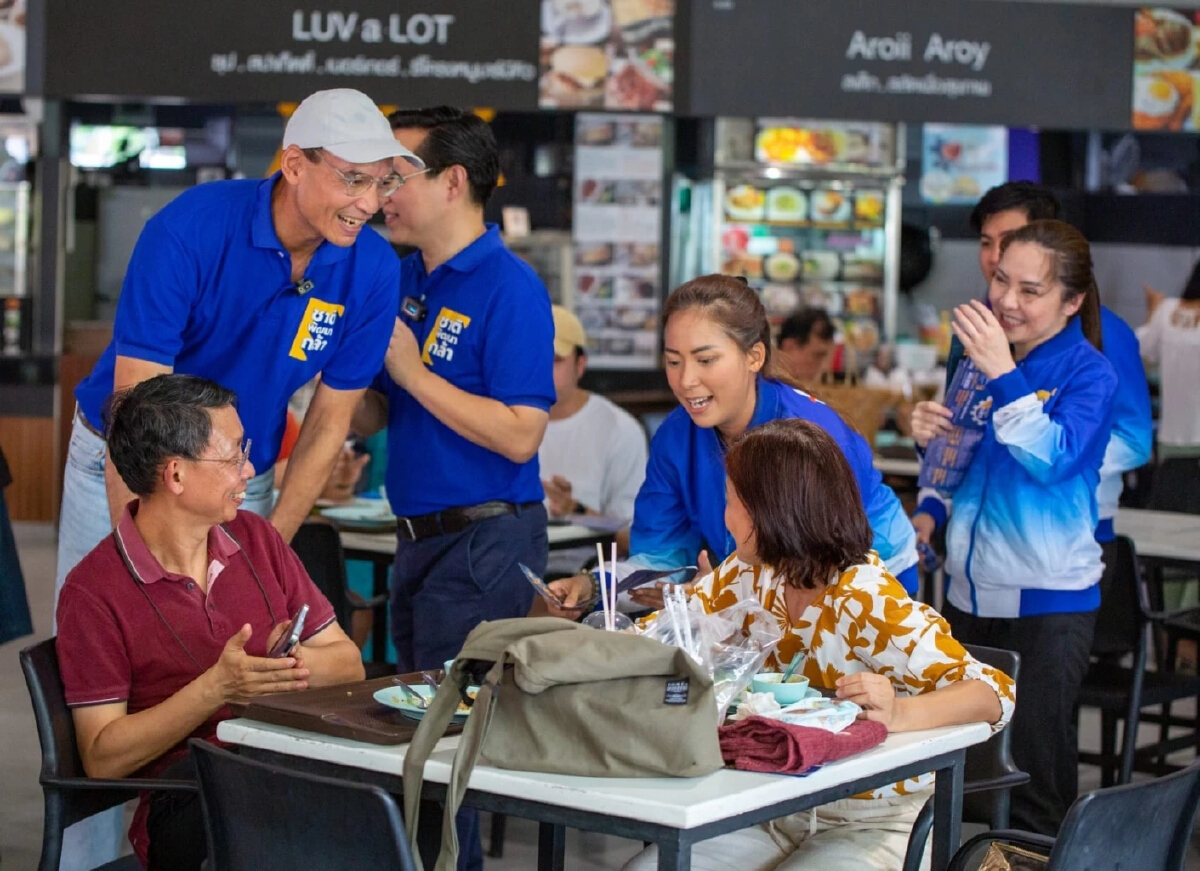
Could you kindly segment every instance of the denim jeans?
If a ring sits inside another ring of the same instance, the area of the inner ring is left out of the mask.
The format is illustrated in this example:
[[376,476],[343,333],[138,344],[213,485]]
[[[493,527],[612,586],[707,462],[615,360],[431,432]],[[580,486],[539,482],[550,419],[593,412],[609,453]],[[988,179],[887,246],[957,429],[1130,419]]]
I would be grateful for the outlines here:
[[[65,469],[58,535],[58,554],[54,603],[56,612],[60,592],[68,573],[112,531],[104,475],[106,448],[103,440],[84,426],[77,411],[73,424]],[[64,833],[61,871],[86,871],[118,858],[121,852],[123,808],[116,807],[68,827]],[[274,472],[273,468],[249,481],[242,509],[266,516],[272,507]],[[56,632],[56,613],[53,626]]]

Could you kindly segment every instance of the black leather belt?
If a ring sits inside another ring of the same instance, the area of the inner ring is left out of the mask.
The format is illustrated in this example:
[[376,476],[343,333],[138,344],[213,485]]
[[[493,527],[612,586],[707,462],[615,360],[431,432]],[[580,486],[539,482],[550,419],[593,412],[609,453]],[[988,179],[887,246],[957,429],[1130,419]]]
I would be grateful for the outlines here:
[[76,408],[76,418],[86,430],[104,441],[105,437],[104,434],[100,432],[93,426],[92,426],[78,406]]
[[398,537],[406,540],[417,541],[436,536],[460,532],[468,527],[471,523],[495,517],[512,514],[538,506],[539,502],[523,503],[519,505],[503,501],[492,501],[472,506],[448,508],[442,511],[418,516],[397,518]]

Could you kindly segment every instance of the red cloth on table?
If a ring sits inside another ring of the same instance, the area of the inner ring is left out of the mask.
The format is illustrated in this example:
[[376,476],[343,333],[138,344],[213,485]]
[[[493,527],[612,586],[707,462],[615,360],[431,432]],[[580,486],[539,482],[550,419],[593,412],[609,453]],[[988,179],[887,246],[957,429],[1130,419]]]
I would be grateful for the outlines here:
[[719,727],[719,744],[725,763],[739,770],[792,774],[798,774],[818,765],[855,755],[882,743],[888,734],[886,726],[874,721],[858,720],[838,734],[817,728],[793,725],[761,717],[751,717],[736,723]]

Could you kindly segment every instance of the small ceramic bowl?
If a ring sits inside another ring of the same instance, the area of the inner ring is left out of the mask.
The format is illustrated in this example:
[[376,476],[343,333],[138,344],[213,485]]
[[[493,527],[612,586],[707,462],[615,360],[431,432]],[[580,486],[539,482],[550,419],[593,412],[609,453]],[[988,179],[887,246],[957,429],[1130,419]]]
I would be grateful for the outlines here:
[[807,695],[809,686],[808,678],[793,674],[786,684],[782,683],[783,674],[776,672],[771,673],[760,673],[754,676],[751,683],[752,692],[773,694],[780,705],[788,705],[801,700]]

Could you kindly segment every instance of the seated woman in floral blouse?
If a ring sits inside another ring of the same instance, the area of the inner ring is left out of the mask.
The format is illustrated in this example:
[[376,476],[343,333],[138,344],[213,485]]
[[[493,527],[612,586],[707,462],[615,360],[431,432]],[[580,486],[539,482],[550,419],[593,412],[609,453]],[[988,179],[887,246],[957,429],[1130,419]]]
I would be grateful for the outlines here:
[[[737,544],[737,551],[694,588],[690,606],[712,612],[752,597],[777,619],[783,636],[766,667],[779,670],[799,655],[804,660],[799,670],[815,687],[829,689],[861,706],[866,718],[884,723],[892,732],[987,721],[998,732],[1013,715],[1015,685],[1008,676],[975,660],[952,636],[943,618],[929,606],[911,600],[869,547],[872,537],[851,469],[835,442],[821,428],[800,419],[779,419],[747,432],[728,451],[726,524]],[[693,868],[699,871],[735,868],[739,871],[900,869],[912,823],[934,787],[932,774],[925,774],[890,786],[697,844],[693,850]],[[626,870],[654,868],[658,857],[651,847],[628,863]]]

